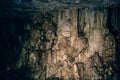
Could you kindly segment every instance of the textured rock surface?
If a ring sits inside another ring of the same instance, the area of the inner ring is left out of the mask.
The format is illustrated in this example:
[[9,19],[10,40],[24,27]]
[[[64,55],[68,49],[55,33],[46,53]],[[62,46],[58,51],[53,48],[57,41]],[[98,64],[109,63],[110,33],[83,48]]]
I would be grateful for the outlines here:
[[[6,1],[0,0],[0,13],[1,11],[0,18],[0,37],[1,35],[0,44],[0,51],[1,55],[0,62],[0,79],[5,80],[119,80],[116,75],[115,70],[119,72],[119,53],[116,60],[115,53],[116,53],[115,48],[118,54],[119,52],[119,39],[117,39],[117,32],[114,36],[110,33],[114,32],[111,26],[118,25],[114,27],[112,27],[117,29],[119,25],[114,18],[115,14],[118,15],[119,13],[116,14],[115,10],[111,11],[112,17],[110,15],[107,8],[110,5],[119,2],[118,0],[92,0],[94,1],[88,0],[49,0],[10,0],[12,1],[4,0]],[[108,16],[110,17],[111,21],[110,22]],[[109,26],[112,29],[108,30]],[[114,43],[116,38],[116,44]],[[117,66],[115,65],[117,61]]]
[[[103,79],[101,80],[113,79],[114,75],[114,70],[113,70],[115,63],[114,65],[115,57],[115,42],[113,37],[109,32],[109,31],[106,27],[107,16],[107,12],[106,9],[100,8],[93,8],[87,7],[85,8],[79,8],[79,10],[76,8],[64,9],[55,13],[36,13],[31,16],[32,20],[31,23],[26,24],[25,29],[29,30],[30,31],[30,35],[29,39],[25,41],[23,47],[21,57],[16,65],[16,68],[27,67],[30,69],[25,73],[26,77],[30,77],[31,79],[40,80],[47,80],[45,79],[52,80],[56,79],[65,80],[94,80]],[[83,34],[85,35],[80,35]]]

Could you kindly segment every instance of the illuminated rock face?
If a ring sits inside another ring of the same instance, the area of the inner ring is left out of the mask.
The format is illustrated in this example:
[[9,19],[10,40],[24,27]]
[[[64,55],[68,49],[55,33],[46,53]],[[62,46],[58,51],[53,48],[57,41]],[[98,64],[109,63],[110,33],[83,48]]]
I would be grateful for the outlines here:
[[[69,9],[64,9],[60,11],[52,16],[52,14],[46,14],[47,17],[43,19],[39,13],[34,15],[32,19],[33,19],[34,22],[30,24],[25,26],[25,28],[30,30],[30,38],[24,43],[24,47],[22,51],[21,58],[18,62],[17,67],[23,67],[21,66],[29,67],[30,69],[26,75],[26,76],[36,80],[47,80],[45,79],[52,80],[56,79],[61,80],[91,80],[96,80],[100,79],[102,80],[106,80],[110,78],[113,78],[113,73],[114,73],[113,69],[115,56],[115,42],[113,37],[109,32],[109,31],[106,27],[107,16],[107,12],[106,9],[96,8],[79,8],[79,10],[75,8],[71,8]],[[44,20],[43,22],[40,20]],[[80,35],[83,34],[85,35]]]

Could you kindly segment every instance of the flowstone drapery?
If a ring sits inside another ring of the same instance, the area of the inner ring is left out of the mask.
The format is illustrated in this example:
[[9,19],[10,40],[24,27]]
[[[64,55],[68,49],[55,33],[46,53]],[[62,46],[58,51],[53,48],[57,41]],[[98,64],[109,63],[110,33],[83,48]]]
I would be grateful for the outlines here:
[[17,64],[17,68],[24,67],[28,67],[29,69],[26,74],[26,77],[30,77],[31,79],[40,80],[51,80],[55,79],[60,80],[88,80],[88,79],[92,80],[96,80],[100,79],[105,80],[113,78],[114,70],[113,71],[114,66],[115,56],[115,42],[113,37],[109,32],[109,31],[106,26],[107,20],[107,10],[103,8],[83,7],[85,8],[79,8],[79,11],[77,8],[73,8],[63,9],[55,13],[50,12],[44,13],[34,13],[31,17],[32,22],[26,24],[25,29],[29,30],[30,32],[30,38],[24,42],[24,48],[23,46],[21,57]]

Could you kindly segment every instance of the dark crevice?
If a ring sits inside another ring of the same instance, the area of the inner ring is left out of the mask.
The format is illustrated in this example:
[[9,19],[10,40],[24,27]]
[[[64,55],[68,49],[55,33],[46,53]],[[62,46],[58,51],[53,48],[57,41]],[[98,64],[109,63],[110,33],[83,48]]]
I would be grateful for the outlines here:
[[77,27],[78,33],[78,37],[84,37],[85,35],[80,24],[80,9],[78,7],[77,13],[78,11],[77,16],[78,14],[77,19]]
[[120,7],[109,7],[108,10],[108,14],[107,23],[107,27],[109,30],[109,31],[114,37],[116,45],[116,54],[115,52],[116,58],[116,65],[115,69],[114,69],[117,75],[118,79],[120,79],[119,77],[120,75],[120,24],[119,26],[120,20],[119,16],[120,12]]
[[4,17],[0,18],[0,79],[5,80],[15,80],[19,78],[19,80],[25,80],[23,79],[27,80],[24,75],[25,74],[24,69],[25,71],[25,68],[19,69],[14,69],[14,66],[12,65],[16,64],[19,59],[22,52],[23,44],[25,40],[29,37],[29,32],[25,30],[24,26],[28,21],[26,17],[25,18],[21,17],[22,18],[15,16],[17,17],[8,17],[2,16]]

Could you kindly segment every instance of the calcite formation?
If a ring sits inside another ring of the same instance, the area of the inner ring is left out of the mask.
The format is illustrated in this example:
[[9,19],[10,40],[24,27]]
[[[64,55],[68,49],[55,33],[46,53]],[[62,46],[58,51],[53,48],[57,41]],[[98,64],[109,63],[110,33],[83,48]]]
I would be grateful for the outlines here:
[[25,78],[26,77],[33,80],[109,80],[114,78],[114,70],[113,70],[115,63],[115,41],[113,37],[109,32],[109,31],[106,26],[107,20],[107,10],[104,8],[96,7],[84,7],[76,8],[71,8],[63,9],[56,11],[58,12],[51,11],[53,12],[44,12],[46,13],[39,12],[33,13],[31,17],[31,22],[26,24],[24,28],[30,32],[30,36],[24,43],[22,50],[21,56],[17,63],[16,64],[16,68],[20,68],[25,67],[29,68],[25,74]]

